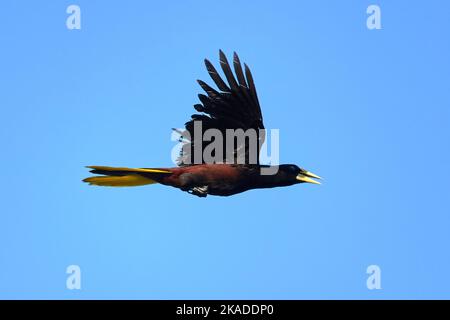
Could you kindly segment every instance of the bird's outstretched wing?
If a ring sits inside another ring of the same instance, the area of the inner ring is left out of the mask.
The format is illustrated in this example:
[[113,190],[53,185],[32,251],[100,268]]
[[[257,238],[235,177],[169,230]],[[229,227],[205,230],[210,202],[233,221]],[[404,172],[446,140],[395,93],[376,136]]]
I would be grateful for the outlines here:
[[[251,163],[255,159],[254,155],[250,157],[249,152],[256,148],[256,163],[259,163],[259,151],[265,139],[264,130],[263,119],[252,75],[248,66],[244,63],[244,72],[238,55],[234,52],[233,61],[235,77],[224,53],[220,49],[220,64],[228,84],[223,80],[210,61],[205,58],[205,65],[219,92],[201,80],[197,81],[206,93],[198,95],[201,103],[194,105],[195,110],[200,112],[191,116],[191,120],[185,124],[185,131],[178,132],[186,139],[177,163],[182,166],[203,163],[210,163],[202,157],[198,160],[199,149],[202,156],[204,150],[210,142],[201,140],[204,134],[208,129],[215,129],[221,132],[223,140],[223,155],[217,154],[214,162],[227,163]],[[240,129],[249,133],[253,132],[257,135],[256,142],[247,136],[244,140],[233,137],[234,141],[227,141],[227,129]],[[232,142],[232,150],[227,150],[230,146]]]

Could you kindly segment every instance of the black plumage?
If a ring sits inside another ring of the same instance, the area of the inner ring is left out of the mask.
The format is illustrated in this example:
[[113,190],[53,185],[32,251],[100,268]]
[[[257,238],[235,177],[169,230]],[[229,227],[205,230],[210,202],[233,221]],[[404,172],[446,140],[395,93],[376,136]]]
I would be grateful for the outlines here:
[[[203,141],[203,134],[209,129],[217,129],[222,133],[224,150],[223,151],[223,158],[217,163],[237,163],[237,156],[241,153],[245,158],[239,162],[250,163],[250,140],[234,140],[234,148],[231,159],[227,159],[227,152],[226,129],[241,129],[245,131],[249,129],[254,129],[257,135],[258,144],[257,146],[256,163],[259,163],[259,151],[265,139],[265,132],[260,130],[264,129],[263,119],[252,75],[250,70],[247,65],[244,65],[245,71],[245,77],[238,55],[234,52],[233,59],[233,64],[236,75],[236,79],[224,53],[220,50],[219,54],[220,58],[220,64],[228,84],[223,80],[213,65],[209,60],[205,59],[205,64],[209,74],[219,90],[214,89],[202,80],[197,80],[199,84],[206,93],[198,95],[201,104],[194,105],[195,110],[202,114],[193,114],[190,121],[185,124],[186,131],[180,133],[183,136],[189,136],[190,138],[183,147],[178,163],[182,166],[194,164],[205,163],[203,159],[196,163],[193,154],[196,143],[202,143],[202,152],[206,145]],[[202,128],[201,135],[195,135],[194,128],[194,122],[201,122]]]

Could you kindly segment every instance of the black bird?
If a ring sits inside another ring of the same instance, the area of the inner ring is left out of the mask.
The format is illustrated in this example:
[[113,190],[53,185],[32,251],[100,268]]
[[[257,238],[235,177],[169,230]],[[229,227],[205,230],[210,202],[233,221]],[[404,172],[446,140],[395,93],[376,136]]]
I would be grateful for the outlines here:
[[[268,166],[259,164],[259,151],[265,139],[263,119],[252,75],[247,65],[242,68],[238,55],[234,52],[233,61],[235,77],[224,53],[219,51],[220,64],[228,84],[224,81],[211,63],[205,58],[206,67],[219,92],[200,80],[197,81],[207,94],[199,94],[200,103],[193,106],[198,113],[192,115],[190,120],[186,123],[184,131],[178,131],[184,144],[178,162],[179,167],[165,168],[134,168],[95,166],[88,166],[92,173],[101,175],[87,178],[82,180],[92,185],[120,187],[131,186],[137,186],[156,183],[175,187],[201,197],[209,195],[228,196],[243,192],[251,189],[281,187],[302,183],[309,183],[320,184],[316,179],[320,177],[293,164],[285,164],[277,166]],[[223,136],[222,153],[218,147],[211,152],[214,161],[205,161],[204,154],[208,145],[204,140],[204,136],[208,129],[214,129]],[[252,150],[251,138],[238,139],[234,136],[227,139],[227,129],[255,133]],[[227,148],[227,141],[232,141],[232,148]],[[200,159],[196,159],[196,152],[200,152]]]

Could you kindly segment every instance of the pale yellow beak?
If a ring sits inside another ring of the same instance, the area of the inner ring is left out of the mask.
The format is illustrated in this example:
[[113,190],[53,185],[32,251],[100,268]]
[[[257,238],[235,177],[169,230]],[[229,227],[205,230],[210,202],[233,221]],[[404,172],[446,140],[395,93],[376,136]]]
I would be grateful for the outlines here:
[[296,176],[296,178],[298,181],[315,184],[319,184],[320,185],[321,183],[315,180],[311,179],[312,178],[318,179],[322,179],[321,177],[317,175],[307,171],[304,171]]

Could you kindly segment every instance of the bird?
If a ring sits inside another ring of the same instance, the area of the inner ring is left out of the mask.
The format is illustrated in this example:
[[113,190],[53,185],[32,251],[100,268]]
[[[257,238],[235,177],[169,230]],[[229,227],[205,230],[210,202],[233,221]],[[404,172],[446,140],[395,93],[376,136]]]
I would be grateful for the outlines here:
[[[158,184],[174,187],[193,195],[203,198],[207,196],[232,196],[249,190],[289,186],[305,183],[320,184],[321,177],[294,164],[268,165],[259,163],[259,154],[265,139],[265,129],[260,105],[251,71],[245,62],[243,68],[237,53],[233,53],[234,74],[224,52],[219,49],[219,62],[226,80],[226,82],[208,59],[204,60],[207,71],[218,89],[214,89],[202,80],[196,80],[206,94],[198,94],[200,102],[194,105],[196,112],[185,125],[184,130],[174,129],[180,136],[179,140],[183,144],[175,167],[134,168],[101,166],[87,166],[94,175],[83,180],[90,185],[116,187],[126,187]],[[209,161],[202,156],[209,146],[204,144],[205,134],[210,128],[223,135],[226,141],[211,153],[214,159]],[[229,130],[254,133],[255,139],[240,139],[235,136],[226,136]],[[196,150],[200,152],[200,157],[195,157]]]

